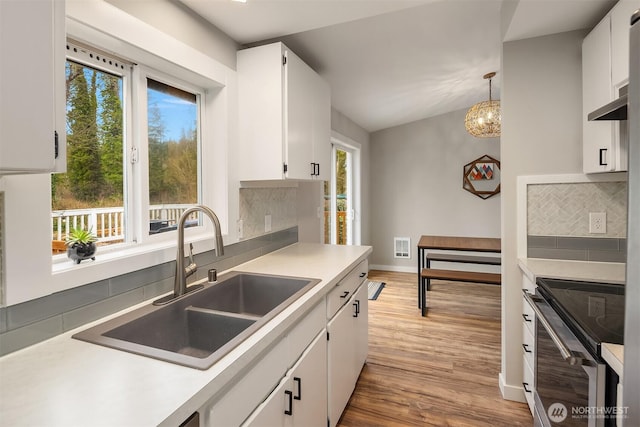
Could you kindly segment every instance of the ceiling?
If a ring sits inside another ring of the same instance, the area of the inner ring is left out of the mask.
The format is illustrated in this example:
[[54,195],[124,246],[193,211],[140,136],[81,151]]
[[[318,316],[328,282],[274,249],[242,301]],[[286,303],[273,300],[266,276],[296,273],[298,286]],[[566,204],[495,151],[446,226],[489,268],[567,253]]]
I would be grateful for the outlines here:
[[[493,99],[500,98],[500,58],[502,42],[592,27],[615,4],[615,0],[296,0],[248,0],[244,3],[227,0],[179,0],[242,45],[254,45],[276,40],[282,41],[328,81],[331,87],[333,107],[370,132],[465,108],[488,98],[488,82],[481,77],[491,71],[499,72],[493,82]],[[501,14],[511,18],[502,36]]]

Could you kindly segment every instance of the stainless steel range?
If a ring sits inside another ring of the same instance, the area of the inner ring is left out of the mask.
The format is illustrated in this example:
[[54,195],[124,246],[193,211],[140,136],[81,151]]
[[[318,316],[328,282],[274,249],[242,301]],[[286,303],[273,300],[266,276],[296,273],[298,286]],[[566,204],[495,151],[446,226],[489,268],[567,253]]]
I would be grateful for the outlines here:
[[546,279],[538,279],[536,295],[524,294],[537,315],[535,365],[536,391],[534,395],[535,407],[535,426],[559,426],[615,426],[617,412],[616,401],[616,386],[618,378],[614,371],[607,366],[601,356],[600,346],[603,342],[623,344],[624,325],[625,285]]

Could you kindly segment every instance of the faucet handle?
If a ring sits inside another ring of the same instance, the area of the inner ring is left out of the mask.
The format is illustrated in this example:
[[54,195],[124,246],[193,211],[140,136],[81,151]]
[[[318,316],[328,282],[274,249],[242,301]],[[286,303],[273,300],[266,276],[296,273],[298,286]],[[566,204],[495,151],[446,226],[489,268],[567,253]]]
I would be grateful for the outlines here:
[[193,243],[190,243],[189,246],[189,262],[190,264],[194,264],[193,251]]

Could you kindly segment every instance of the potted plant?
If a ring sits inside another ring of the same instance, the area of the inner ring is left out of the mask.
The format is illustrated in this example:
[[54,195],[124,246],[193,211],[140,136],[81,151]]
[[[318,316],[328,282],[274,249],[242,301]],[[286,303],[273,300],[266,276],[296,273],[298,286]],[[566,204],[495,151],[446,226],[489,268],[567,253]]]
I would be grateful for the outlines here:
[[96,244],[97,237],[93,234],[91,230],[86,230],[78,228],[72,228],[65,241],[67,246],[67,252],[68,258],[72,259],[78,265],[82,260],[89,259],[95,260]]

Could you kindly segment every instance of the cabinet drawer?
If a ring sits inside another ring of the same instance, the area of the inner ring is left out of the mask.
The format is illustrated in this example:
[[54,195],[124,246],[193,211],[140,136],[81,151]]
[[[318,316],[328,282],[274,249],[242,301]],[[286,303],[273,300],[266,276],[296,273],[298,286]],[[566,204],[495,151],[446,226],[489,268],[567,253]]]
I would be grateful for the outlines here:
[[329,319],[333,317],[337,312],[350,298],[359,286],[366,278],[368,271],[368,260],[364,260],[356,267],[347,274],[342,280],[338,282],[334,289],[327,295],[327,318]]
[[534,367],[534,355],[535,345],[534,336],[527,327],[523,325],[522,330],[523,335],[522,346],[523,355],[528,362],[530,367]]
[[534,410],[534,401],[533,397],[534,391],[534,376],[532,367],[528,365],[526,358],[523,362],[523,385],[525,397],[528,405],[533,416]]
[[523,323],[528,329],[532,336],[535,334],[535,314],[530,304],[523,298],[522,305],[522,315]]

